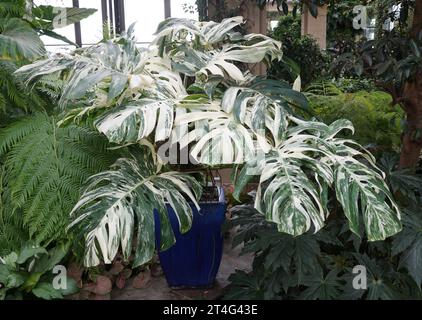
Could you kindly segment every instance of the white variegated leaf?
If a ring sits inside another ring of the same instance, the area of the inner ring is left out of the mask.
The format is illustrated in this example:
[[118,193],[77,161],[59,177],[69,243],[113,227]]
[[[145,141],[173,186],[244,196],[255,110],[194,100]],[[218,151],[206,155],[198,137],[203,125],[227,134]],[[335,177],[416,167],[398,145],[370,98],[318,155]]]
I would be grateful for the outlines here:
[[138,100],[137,105],[129,105],[111,110],[95,121],[95,125],[99,131],[106,135],[109,141],[114,143],[125,144],[134,143],[149,136],[155,130],[155,137],[154,141],[161,141],[169,138],[173,126],[174,114],[174,108],[170,101],[160,101],[148,99]]
[[[83,194],[71,213],[74,219],[69,228],[79,226],[85,234],[85,255],[84,264],[89,267],[98,265],[102,261],[107,264],[112,262],[120,247],[126,260],[131,254],[133,238],[137,240],[135,250],[134,267],[148,262],[154,255],[155,245],[154,208],[159,213],[161,228],[161,244],[160,249],[165,250],[174,243],[174,236],[167,215],[166,204],[172,207],[179,222],[180,232],[185,233],[190,229],[192,222],[192,213],[191,208],[184,195],[199,208],[197,202],[200,196],[201,188],[197,181],[191,177],[175,172],[160,173],[156,175],[139,162],[128,158],[123,158],[118,160],[114,166],[114,170],[101,173],[91,177]],[[133,234],[137,229],[137,236]]]

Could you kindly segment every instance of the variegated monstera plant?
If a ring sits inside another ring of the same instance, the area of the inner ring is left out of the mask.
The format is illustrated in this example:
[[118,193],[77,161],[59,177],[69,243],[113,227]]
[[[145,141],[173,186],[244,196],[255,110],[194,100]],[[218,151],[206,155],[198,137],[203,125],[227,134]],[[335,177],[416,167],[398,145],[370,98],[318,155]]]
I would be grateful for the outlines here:
[[167,217],[166,204],[171,205],[176,213],[182,233],[188,231],[193,220],[189,201],[197,204],[202,188],[192,176],[179,172],[171,171],[157,151],[164,142],[181,150],[188,150],[198,164],[209,166],[231,165],[235,167],[235,196],[239,194],[251,178],[258,175],[259,183],[254,207],[278,226],[279,231],[297,236],[309,231],[316,232],[321,229],[330,213],[327,205],[330,195],[335,195],[348,219],[350,229],[357,234],[362,223],[369,240],[382,240],[400,231],[400,213],[371,154],[353,141],[339,137],[340,130],[354,130],[349,120],[339,120],[329,125],[315,121],[305,121],[298,116],[298,111],[307,107],[307,101],[295,85],[293,89],[288,83],[256,77],[245,71],[247,65],[261,62],[268,63],[282,58],[281,44],[263,35],[255,34],[244,35],[236,31],[243,22],[242,17],[233,17],[220,23],[167,19],[159,25],[154,42],[147,49],[137,47],[131,26],[126,34],[116,39],[46,59],[20,69],[29,83],[51,73],[59,73],[66,82],[59,104],[65,114],[60,125],[88,118],[94,119],[94,126],[112,142],[120,146],[136,146],[140,151],[118,161],[110,170],[91,177],[79,201],[72,211],[73,221],[70,227],[80,226],[86,240],[85,265],[96,266],[102,260],[109,264],[120,248],[127,259],[131,253],[132,245],[136,241],[135,267],[150,260],[155,248],[153,209],[157,209],[161,222],[161,250],[174,244],[174,236]]

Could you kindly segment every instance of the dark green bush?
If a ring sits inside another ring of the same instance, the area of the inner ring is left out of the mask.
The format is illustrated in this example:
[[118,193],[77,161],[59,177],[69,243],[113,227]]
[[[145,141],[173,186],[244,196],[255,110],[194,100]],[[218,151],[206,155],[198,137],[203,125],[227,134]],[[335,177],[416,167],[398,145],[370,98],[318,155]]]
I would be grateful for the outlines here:
[[301,36],[300,16],[295,17],[288,15],[281,18],[278,25],[271,34],[272,37],[282,42],[284,56],[283,61],[273,64],[268,72],[270,76],[276,79],[293,80],[299,73],[302,80],[302,84],[305,86],[318,79],[322,79],[328,72],[331,60],[330,56],[322,51],[319,47],[315,39],[309,36]]

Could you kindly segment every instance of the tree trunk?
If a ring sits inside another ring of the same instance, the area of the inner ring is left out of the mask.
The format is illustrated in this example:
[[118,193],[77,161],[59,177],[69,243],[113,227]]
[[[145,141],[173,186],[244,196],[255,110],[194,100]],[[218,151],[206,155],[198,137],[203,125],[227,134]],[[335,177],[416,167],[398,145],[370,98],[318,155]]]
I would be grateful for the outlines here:
[[[400,168],[415,168],[419,161],[422,148],[422,72],[418,72],[414,77],[412,81],[405,84],[402,97],[407,116],[407,122],[405,131],[402,138],[402,147],[400,161]],[[416,0],[413,22],[411,33],[411,38],[416,38],[422,29],[422,0]]]
[[417,38],[418,34],[422,29],[422,0],[416,0],[415,3],[415,7],[413,21],[412,29],[411,34],[412,38]]
[[407,121],[405,131],[402,138],[402,147],[400,161],[400,168],[414,168],[418,163],[422,147],[422,75],[420,72],[414,81],[410,82],[405,85],[403,98],[407,116]]

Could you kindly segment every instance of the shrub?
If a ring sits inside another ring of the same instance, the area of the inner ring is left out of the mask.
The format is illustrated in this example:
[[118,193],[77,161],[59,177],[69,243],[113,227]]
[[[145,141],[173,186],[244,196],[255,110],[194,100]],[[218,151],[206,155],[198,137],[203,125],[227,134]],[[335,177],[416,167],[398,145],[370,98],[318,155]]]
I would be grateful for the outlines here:
[[328,54],[321,51],[315,39],[309,36],[301,36],[300,25],[300,18],[288,15],[281,18],[278,25],[271,34],[273,38],[282,42],[283,50],[283,61],[273,64],[268,72],[270,77],[277,79],[290,79],[294,80],[299,73],[302,80],[302,84],[306,85],[318,79],[324,78],[328,71],[331,59]]
[[340,118],[345,118],[350,120],[353,124],[355,128],[355,132],[353,138],[363,145],[374,147],[381,150],[398,150],[400,146],[401,124],[404,115],[400,109],[392,105],[392,99],[390,95],[384,92],[378,91],[369,92],[365,91],[360,91],[352,93],[344,92],[330,83],[320,83],[309,87],[307,95],[312,109],[317,117],[326,123],[330,123]]

